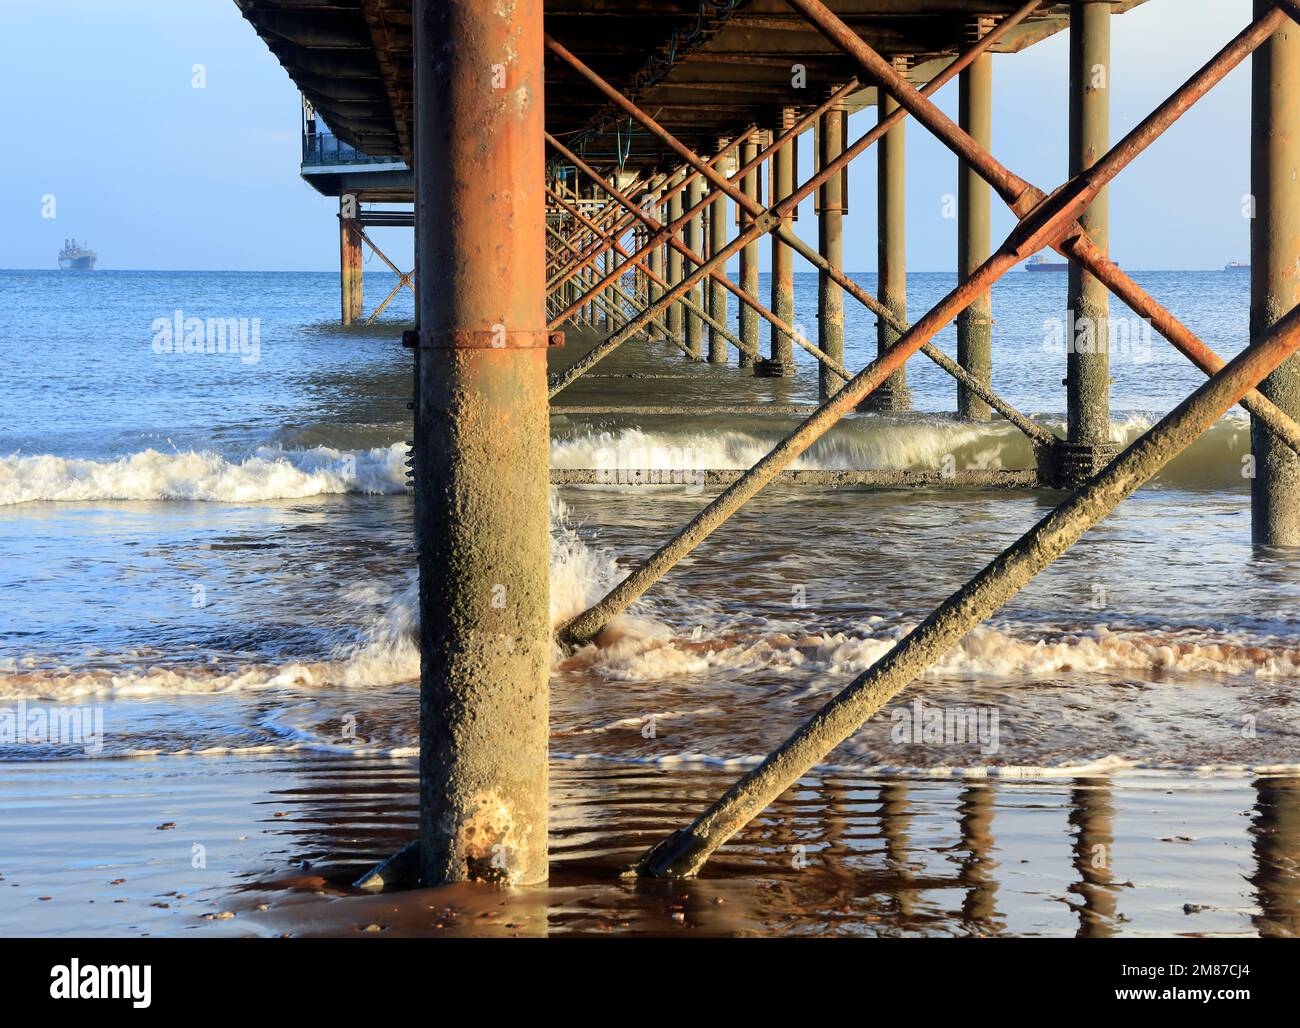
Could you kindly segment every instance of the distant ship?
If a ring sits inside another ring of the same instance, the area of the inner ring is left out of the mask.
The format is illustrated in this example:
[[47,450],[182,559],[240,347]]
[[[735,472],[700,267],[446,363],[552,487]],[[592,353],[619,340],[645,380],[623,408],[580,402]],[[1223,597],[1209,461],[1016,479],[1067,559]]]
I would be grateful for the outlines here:
[[58,257],[59,266],[61,270],[93,270],[97,259],[97,253],[80,245],[73,239],[68,239]]
[[1232,260],[1225,265],[1224,269],[1225,271],[1246,270],[1250,270],[1250,265],[1241,263],[1240,261]]
[[1067,270],[1069,266],[1068,262],[1050,262],[1041,254],[1037,254],[1025,263],[1025,270],[1032,272],[1063,272]]

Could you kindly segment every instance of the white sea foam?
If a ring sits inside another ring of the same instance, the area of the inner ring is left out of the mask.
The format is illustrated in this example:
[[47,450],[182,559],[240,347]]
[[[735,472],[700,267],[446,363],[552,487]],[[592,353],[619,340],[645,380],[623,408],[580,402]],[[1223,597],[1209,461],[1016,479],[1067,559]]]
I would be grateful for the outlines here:
[[397,493],[405,490],[405,445],[396,444],[359,452],[344,451],[326,447],[289,451],[264,446],[242,461],[233,461],[212,452],[183,452],[167,454],[151,449],[111,460],[16,455],[0,458],[0,506],[36,501],[181,500],[242,503],[281,499],[294,499],[333,493]]
[[[1271,678],[1300,676],[1300,647],[1289,645],[1257,645],[1245,641],[1189,639],[1174,633],[1114,632],[1102,624],[1081,632],[1043,632],[1028,628],[974,628],[927,673],[1002,676],[1041,676],[1047,674],[1112,672],[1243,675]],[[794,635],[784,632],[694,640],[675,637],[661,626],[639,633],[631,621],[599,645],[585,646],[565,662],[565,668],[589,667],[611,680],[634,682],[669,680],[691,675],[798,671],[824,676],[840,676],[861,673],[882,657],[914,626],[906,624],[870,631]],[[841,684],[824,678],[808,684],[792,701],[833,688]]]
[[[97,659],[93,667],[67,667],[37,657],[0,664],[0,697],[118,698],[273,689],[363,688],[406,683],[418,678],[418,603],[414,574],[386,586],[366,585],[372,595],[356,598],[358,628],[328,652],[285,663],[223,667],[180,663],[150,664],[138,658]],[[31,499],[144,498],[177,497],[234,501],[331,491],[397,491],[403,488],[405,447],[398,445],[353,454],[324,447],[300,451],[263,451],[238,464],[213,455],[144,453],[108,462],[15,456],[0,460],[0,503]],[[758,671],[795,678],[807,692],[819,693],[876,662],[911,626],[870,616],[842,631],[810,634],[788,624],[752,625],[738,632],[706,620],[698,637],[683,635],[655,617],[653,606],[640,606],[614,620],[598,641],[571,654],[554,651],[557,671],[594,672],[607,681],[652,682],[711,675],[735,678]],[[1028,676],[1068,672],[1113,672],[1236,675],[1276,678],[1300,675],[1300,650],[1293,642],[1161,632],[1113,631],[1100,624],[1084,630],[984,626],[970,633],[937,664],[934,673]],[[551,618],[557,624],[600,598],[622,576],[613,553],[582,542],[552,491]],[[555,443],[556,454],[578,467],[611,438],[599,433]],[[743,463],[751,456],[738,441],[714,435],[709,461]],[[941,440],[988,438],[986,429],[937,424],[933,433]],[[823,467],[836,462],[865,466],[868,453],[848,446],[822,455]],[[625,442],[651,447],[657,439],[683,438],[629,430]],[[1134,421],[1115,430],[1128,437],[1144,424]],[[1227,418],[1222,430],[1235,437],[1242,426]],[[880,435],[867,432],[863,439],[876,446]]]
[[[593,671],[606,680],[633,683],[676,681],[693,676],[721,676],[734,679],[759,672],[784,676],[795,672],[802,687],[785,698],[791,703],[831,692],[887,654],[909,625],[874,633],[771,634],[681,638],[653,619],[623,617],[596,644],[586,645],[571,655],[556,651],[556,671]],[[1099,625],[1085,632],[1038,634],[1027,628],[975,628],[925,674],[1030,678],[1071,673],[1179,676],[1245,676],[1271,680],[1300,677],[1300,646],[1186,639],[1171,633],[1116,632]],[[408,589],[390,611],[327,660],[244,666],[230,673],[199,666],[121,670],[21,667],[0,673],[0,698],[127,699],[166,695],[276,689],[371,688],[416,681],[420,668],[413,616],[414,598]]]
[[[0,506],[37,501],[177,500],[246,503],[344,493],[395,494],[406,491],[406,444],[400,442],[357,452],[324,446],[298,450],[265,445],[241,460],[206,451],[164,453],[153,449],[104,460],[21,454],[0,457]],[[804,454],[792,467],[823,470],[939,468],[950,458],[960,470],[992,470],[1032,466],[1033,458],[1027,441],[1005,421],[975,426],[935,415],[905,419],[849,419]],[[754,419],[739,427],[584,430],[552,440],[551,458],[554,468],[640,467],[665,471],[747,468],[764,456],[785,432]],[[1162,474],[1164,482],[1186,488],[1242,485],[1242,459],[1248,450],[1249,422],[1235,414],[1225,418]],[[1111,426],[1115,441],[1130,442],[1154,422],[1136,414]]]
[[[394,685],[419,679],[418,581],[413,570],[390,585],[365,583],[349,594],[359,610],[379,610],[324,656],[277,665],[251,664],[232,670],[192,663],[141,668],[137,655],[122,655],[120,670],[109,666],[114,662],[99,657],[94,668],[52,667],[34,657],[0,660],[0,699],[58,696],[63,699],[136,699],[162,695],[207,694],[274,689],[307,690],[325,687],[360,688]],[[617,580],[618,570],[613,553],[586,545],[569,522],[563,503],[553,494],[551,502],[551,620],[554,625],[589,606]],[[665,629],[646,619],[623,617],[614,622],[639,638]]]
[[[1193,763],[1139,759],[1115,754],[1107,754],[1088,760],[1072,760],[1043,765],[916,765],[831,762],[819,764],[815,769],[817,773],[893,778],[1033,780],[1108,776],[1121,783],[1151,777],[1175,776],[1181,779],[1188,775],[1208,777],[1220,776],[1251,777],[1262,775],[1293,775],[1300,772],[1300,762],[1260,763]],[[696,768],[719,769],[743,773],[758,765],[766,758],[766,754],[723,756],[709,753],[689,752],[648,755],[612,755],[600,753],[553,752],[551,759],[577,763],[587,762],[623,764],[668,768]]]
[[[852,470],[938,468],[950,454],[965,471],[1032,465],[1031,449],[1017,430],[1005,424],[974,425],[941,418],[916,418],[900,420],[855,420],[846,422],[790,465],[793,469]],[[652,429],[633,427],[610,431],[582,431],[552,441],[552,465],[558,468],[645,468],[663,471],[748,468],[765,456],[787,431],[753,420],[739,419],[744,428],[729,427]]]

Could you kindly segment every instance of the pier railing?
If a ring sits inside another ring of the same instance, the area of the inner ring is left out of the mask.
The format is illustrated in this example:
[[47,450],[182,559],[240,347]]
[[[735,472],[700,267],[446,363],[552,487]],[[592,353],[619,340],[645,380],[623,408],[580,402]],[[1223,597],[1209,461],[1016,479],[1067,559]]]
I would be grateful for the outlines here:
[[314,132],[310,133],[304,132],[302,140],[302,165],[331,166],[357,164],[369,165],[380,164],[406,164],[401,155],[370,155],[362,152],[331,133]]

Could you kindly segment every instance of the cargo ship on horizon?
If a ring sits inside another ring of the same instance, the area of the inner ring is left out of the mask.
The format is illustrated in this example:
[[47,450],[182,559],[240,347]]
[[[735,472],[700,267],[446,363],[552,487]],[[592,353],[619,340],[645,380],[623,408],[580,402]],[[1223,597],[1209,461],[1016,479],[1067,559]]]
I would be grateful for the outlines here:
[[1036,254],[1025,262],[1024,269],[1031,272],[1063,272],[1068,270],[1068,262],[1050,262],[1041,254]]
[[63,248],[58,255],[58,262],[60,270],[93,270],[97,259],[97,253],[78,244],[75,239],[67,239]]

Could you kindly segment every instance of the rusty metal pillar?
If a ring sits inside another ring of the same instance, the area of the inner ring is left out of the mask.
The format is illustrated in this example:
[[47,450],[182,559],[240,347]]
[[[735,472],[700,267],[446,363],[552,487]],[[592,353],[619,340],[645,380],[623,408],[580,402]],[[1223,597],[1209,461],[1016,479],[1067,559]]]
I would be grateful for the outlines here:
[[[637,307],[642,308],[649,306],[648,277],[644,265],[637,265],[633,270],[634,283],[633,298]],[[640,252],[645,246],[647,239],[647,233],[644,226],[639,225],[634,229],[633,242],[633,253]]]
[[[662,293],[661,287],[657,284],[656,279],[664,277],[664,247],[659,245],[651,249],[648,258],[650,274],[646,276],[646,286],[648,301],[647,306],[657,302]],[[659,222],[663,222],[665,216],[662,209],[661,190],[655,190],[652,194],[651,209],[652,216]]]
[[549,611],[549,464],[544,226],[543,0],[516,0],[505,6],[476,0],[417,0],[415,7],[415,139],[416,215],[421,323],[406,341],[416,349],[417,384],[415,510],[420,578],[420,823],[422,880],[427,884],[478,879],[524,884],[547,878]]
[[[906,324],[907,314],[906,281],[906,161],[905,157],[906,121],[901,121],[883,136],[878,145],[878,299],[900,324]],[[908,410],[910,401],[905,368],[900,367],[863,405],[867,410]],[[884,354],[902,334],[895,326],[877,318],[877,354]],[[881,89],[877,117],[882,121],[898,109],[898,103]],[[906,58],[897,58],[895,64],[896,70],[906,73]]]
[[[610,304],[610,292],[608,288],[599,294],[606,302],[602,304],[597,303],[597,308],[600,312],[599,316],[602,330],[607,333],[612,333],[616,328]],[[606,251],[601,257],[598,264],[600,278],[606,275],[613,270],[612,252]]]
[[361,317],[363,306],[363,284],[362,241],[358,220],[359,206],[356,197],[350,194],[340,195],[340,271],[341,325],[350,325]]
[[[689,310],[686,314],[686,358],[699,361],[702,354],[703,320]],[[702,255],[703,245],[703,211],[687,221],[684,235],[687,248],[696,255]],[[705,191],[704,179],[697,175],[687,186],[685,202],[687,209],[695,207],[703,200]],[[698,284],[687,291],[686,298],[697,307],[703,304],[703,288]],[[694,271],[694,266],[687,262],[686,274]]]
[[[616,285],[619,281],[617,279],[605,288],[604,295],[605,324],[608,331],[612,333],[619,327],[620,315],[622,308],[620,299],[617,293]],[[605,275],[614,272],[617,266],[617,261],[615,253],[612,249],[605,253]],[[609,225],[609,229],[613,230],[613,226]]]
[[[1069,270],[1066,330],[1064,334],[1067,350],[1067,443],[1059,451],[1059,484],[1069,488],[1099,472],[1119,451],[1118,445],[1111,442],[1109,394],[1109,292],[1101,282],[1072,261]],[[1070,139],[1069,172],[1072,177],[1086,171],[1109,150],[1111,17],[1110,0],[1073,0],[1070,11]],[[1107,253],[1109,236],[1108,190],[1103,190],[1079,221],[1101,252]]]
[[[755,239],[743,247],[740,253],[740,285],[747,295],[757,300],[759,288],[759,240]],[[741,304],[739,314],[739,336],[751,352],[759,352],[760,313],[748,304]],[[756,203],[762,203],[761,164],[742,177],[741,188],[745,195]],[[759,148],[758,140],[748,141],[741,144],[740,159],[743,165],[747,165],[757,157]],[[740,352],[739,367],[743,369],[753,369],[755,361],[748,353]],[[753,217],[742,209],[739,213],[740,228],[742,232],[752,224]]]
[[[586,303],[586,321],[593,329],[597,327],[600,308],[594,296]],[[586,189],[586,196],[589,201],[596,201],[600,198],[595,184],[589,184]],[[590,287],[591,280],[594,276],[595,266],[588,269],[585,276],[587,280],[583,287],[583,293]],[[588,211],[594,212],[595,203],[588,203]]]
[[[712,192],[712,197],[709,209],[709,242],[707,256],[711,257],[724,249],[728,241],[727,223],[728,201],[726,194],[715,188]],[[710,280],[708,314],[719,323],[725,325],[728,319],[727,291],[720,281]],[[727,341],[717,328],[710,326],[708,341],[708,362],[714,364],[727,364]],[[724,265],[720,270],[724,275],[728,272]],[[719,146],[725,145],[723,140]]]
[[[771,252],[771,311],[788,324],[794,323],[793,272],[793,251],[773,234]],[[758,363],[755,368],[755,374],[764,377],[792,377],[795,373],[792,339],[772,325],[770,336],[769,358]],[[774,205],[794,192],[794,172],[795,152],[798,142],[796,136],[779,148],[771,159],[771,201]],[[778,133],[793,125],[796,113],[793,108],[783,108]],[[793,217],[782,218],[782,226],[788,229],[792,228]]]
[[[668,309],[667,326],[673,340],[684,341],[683,307],[680,302],[674,302]],[[668,274],[667,279],[670,289],[683,279],[683,259],[680,251],[669,245],[667,251]],[[682,192],[679,190],[670,197],[668,208],[668,223],[674,223],[681,217],[683,210]],[[680,177],[674,176],[669,185],[675,185],[680,181]],[[680,239],[680,232],[675,234]]]
[[[847,180],[847,173],[831,176],[819,192],[818,205],[819,253],[837,272],[842,270],[842,236],[845,201],[844,191]],[[818,344],[820,349],[842,365],[844,358],[844,304],[842,288],[832,280],[826,270],[820,270],[818,300]],[[819,167],[825,167],[842,153],[845,114],[836,106],[828,110],[821,116],[818,135],[819,149]],[[819,364],[819,396],[824,399],[832,396],[842,388],[843,381],[824,364]]]
[[[1259,338],[1300,301],[1300,26],[1288,21],[1253,57],[1251,160],[1251,188],[1255,206],[1251,229],[1251,339]],[[1300,459],[1281,439],[1252,417],[1252,453],[1255,473],[1252,482],[1252,535],[1255,545],[1300,546]],[[1300,417],[1300,357],[1293,356],[1263,381],[1258,390],[1293,417]],[[1262,16],[1269,5],[1256,1],[1256,17]]]
[[[986,180],[969,163],[958,160],[958,278],[964,282],[987,260],[991,253],[990,216],[991,190]],[[984,53],[961,73],[959,81],[959,125],[987,152],[991,147],[992,56]],[[957,318],[958,363],[984,386],[991,386],[991,351],[992,329],[991,294],[985,291]],[[957,408],[959,416],[969,421],[988,422],[992,414],[989,404],[963,384],[957,383]],[[977,22],[977,39],[992,28],[992,19],[979,18]]]

